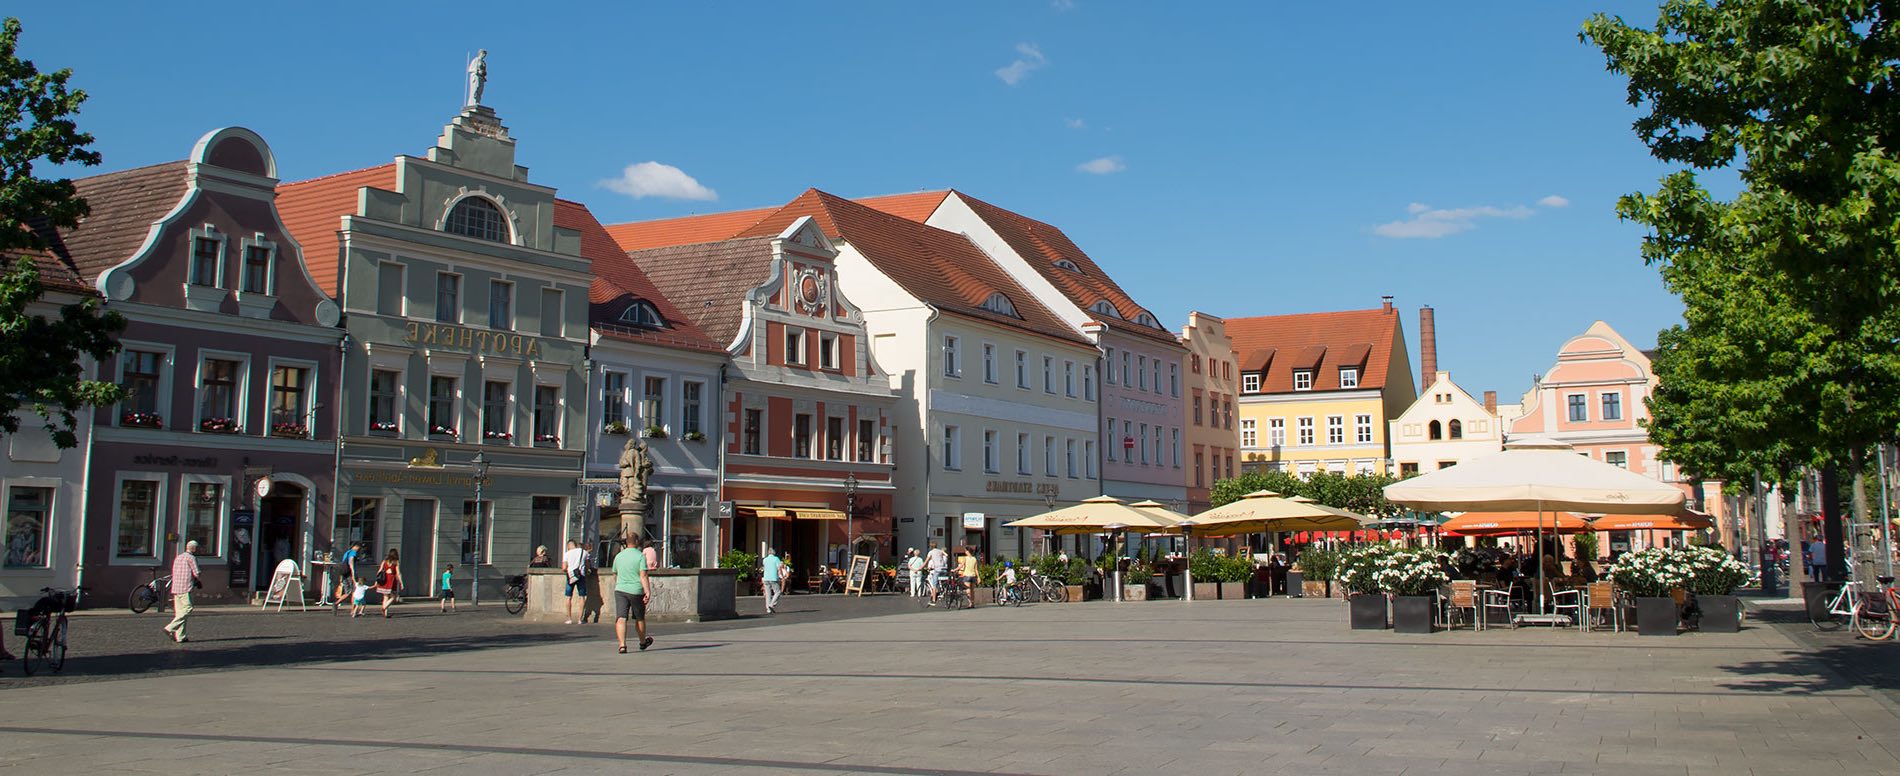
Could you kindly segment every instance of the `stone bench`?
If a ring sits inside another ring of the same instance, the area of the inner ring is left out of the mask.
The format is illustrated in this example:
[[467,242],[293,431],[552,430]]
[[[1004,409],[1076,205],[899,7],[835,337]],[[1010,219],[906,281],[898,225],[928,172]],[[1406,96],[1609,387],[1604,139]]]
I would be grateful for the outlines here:
[[[737,569],[657,569],[647,572],[651,587],[647,615],[651,622],[692,622],[736,618]],[[559,569],[530,569],[527,576],[528,602],[524,618],[536,622],[560,622],[566,620],[565,574]],[[617,576],[608,568],[603,568],[588,580],[586,598],[578,605],[580,619],[588,622],[613,621],[612,592]]]

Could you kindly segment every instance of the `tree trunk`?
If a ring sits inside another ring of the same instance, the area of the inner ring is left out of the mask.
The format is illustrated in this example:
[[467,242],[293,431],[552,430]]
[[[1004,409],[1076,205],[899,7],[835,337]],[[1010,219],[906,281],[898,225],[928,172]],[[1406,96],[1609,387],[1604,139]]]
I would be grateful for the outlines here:
[[1866,457],[1863,450],[1857,450],[1850,456],[1854,469],[1851,497],[1852,507],[1852,521],[1849,532],[1854,554],[1854,578],[1872,583],[1878,573],[1874,564],[1880,550],[1875,543],[1872,527],[1876,524],[1869,514],[1865,472]]
[[1820,492],[1822,511],[1822,530],[1826,565],[1824,569],[1823,578],[1825,582],[1841,582],[1847,576],[1844,550],[1847,533],[1844,528],[1837,467],[1830,465],[1821,470]]

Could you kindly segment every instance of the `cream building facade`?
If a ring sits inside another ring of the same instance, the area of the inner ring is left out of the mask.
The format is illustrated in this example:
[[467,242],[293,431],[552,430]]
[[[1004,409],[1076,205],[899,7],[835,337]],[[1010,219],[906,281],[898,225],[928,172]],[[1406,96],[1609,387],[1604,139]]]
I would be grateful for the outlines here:
[[1457,385],[1446,371],[1437,371],[1433,381],[1403,414],[1391,421],[1388,432],[1392,443],[1392,457],[1399,477],[1450,467],[1474,458],[1502,451],[1504,424],[1481,402]]

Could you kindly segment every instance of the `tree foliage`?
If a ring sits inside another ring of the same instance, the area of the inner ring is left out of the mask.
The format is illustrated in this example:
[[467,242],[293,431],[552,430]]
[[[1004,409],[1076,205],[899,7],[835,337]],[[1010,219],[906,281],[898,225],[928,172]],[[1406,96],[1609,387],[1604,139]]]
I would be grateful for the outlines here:
[[1348,475],[1325,472],[1316,473],[1305,479],[1285,471],[1251,471],[1234,478],[1216,480],[1210,492],[1211,504],[1218,506],[1233,502],[1250,492],[1267,490],[1290,496],[1304,496],[1322,504],[1369,516],[1384,517],[1396,516],[1403,510],[1385,499],[1383,488],[1397,480],[1387,475]]
[[[1684,324],[1661,333],[1656,371],[1662,385],[1650,401],[1652,435],[1667,457],[1694,473],[1740,480],[1752,474],[1784,483],[1798,466],[1848,464],[1875,442],[1890,438],[1900,418],[1900,255],[1900,167],[1890,150],[1900,116],[1894,76],[1900,46],[1884,3],[1843,1],[1733,0],[1714,5],[1696,0],[1667,0],[1653,29],[1599,14],[1585,23],[1582,38],[1602,49],[1612,72],[1628,77],[1628,101],[1643,111],[1633,128],[1657,159],[1684,167],[1664,177],[1657,192],[1624,196],[1617,213],[1649,228],[1641,253],[1685,304]],[[1743,187],[1726,202],[1709,194],[1695,170],[1733,169]]]
[[0,259],[6,266],[0,276],[0,435],[19,433],[19,410],[29,410],[41,416],[47,430],[62,449],[76,446],[76,411],[120,400],[120,388],[108,382],[85,379],[81,356],[103,361],[118,350],[114,337],[124,323],[116,313],[102,311],[95,295],[61,308],[55,320],[28,310],[44,292],[33,255],[48,248],[44,235],[55,229],[74,229],[89,210],[69,179],[36,177],[35,163],[97,165],[101,157],[89,148],[93,137],[80,131],[72,119],[85,99],[84,91],[68,89],[69,69],[41,74],[32,62],[16,57],[20,26],[18,19],[9,18],[0,24]]

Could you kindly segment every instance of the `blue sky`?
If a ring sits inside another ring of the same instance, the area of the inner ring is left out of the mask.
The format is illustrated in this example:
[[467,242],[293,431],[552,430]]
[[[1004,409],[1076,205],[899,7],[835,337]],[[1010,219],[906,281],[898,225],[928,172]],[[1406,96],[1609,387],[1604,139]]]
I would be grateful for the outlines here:
[[1472,393],[1495,388],[1508,402],[1551,364],[1557,346],[1601,317],[1644,348],[1681,310],[1636,252],[1643,231],[1614,217],[1616,196],[1652,186],[1664,171],[1633,137],[1623,84],[1575,34],[1596,8],[1652,23],[1655,5],[1540,3],[1121,3],[1102,0],[924,3],[843,1],[568,4],[428,3],[195,4],[188,14],[164,4],[39,3],[23,10],[22,53],[46,69],[69,66],[91,97],[80,120],[113,170],[181,158],[207,129],[236,123],[259,131],[273,146],[286,181],[363,167],[424,150],[458,107],[466,56],[487,47],[491,75],[485,99],[510,125],[533,179],[587,204],[607,223],[780,204],[812,185],[848,197],[951,187],[1062,227],[1141,302],[1176,330],[1191,308],[1231,317],[1373,307],[1388,293],[1403,307],[1416,369],[1417,306],[1436,307],[1441,365]]

